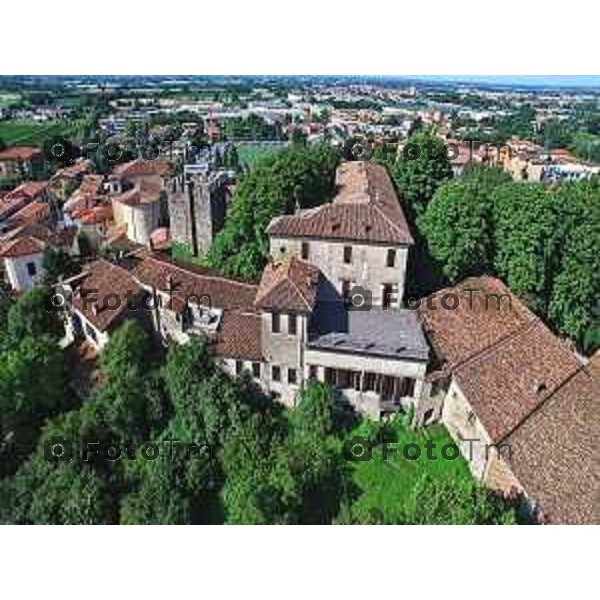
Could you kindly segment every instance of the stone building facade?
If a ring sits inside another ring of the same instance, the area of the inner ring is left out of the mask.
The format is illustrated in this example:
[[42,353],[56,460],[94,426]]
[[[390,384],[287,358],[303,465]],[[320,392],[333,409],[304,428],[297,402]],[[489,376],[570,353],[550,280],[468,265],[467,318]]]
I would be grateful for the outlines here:
[[185,245],[189,248],[194,256],[200,255],[209,249],[216,235],[222,228],[226,215],[229,196],[227,174],[221,171],[197,172],[184,172],[181,176],[171,179],[167,187],[171,240]]

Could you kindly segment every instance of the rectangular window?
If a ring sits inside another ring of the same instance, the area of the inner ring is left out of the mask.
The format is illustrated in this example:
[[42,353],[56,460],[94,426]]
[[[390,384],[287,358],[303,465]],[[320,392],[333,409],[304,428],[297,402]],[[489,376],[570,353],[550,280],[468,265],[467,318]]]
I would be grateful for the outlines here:
[[399,391],[399,395],[402,397],[410,397],[414,396],[415,380],[412,378],[403,378],[400,380]]
[[325,382],[331,385],[335,386],[336,384],[335,373],[335,369],[326,366],[325,371]]
[[363,378],[363,391],[375,391],[376,387],[376,377],[375,373],[365,372]]
[[388,249],[387,254],[386,263],[387,267],[394,267],[395,265],[396,255],[396,251],[393,249]]
[[257,379],[260,378],[261,374],[261,364],[257,362],[253,362],[252,365],[252,371],[253,377]]
[[30,276],[35,276],[37,271],[35,263],[31,262],[28,262],[26,265],[27,271]]
[[297,370],[293,368],[288,368],[288,384],[295,385],[297,382]]
[[275,333],[279,333],[280,331],[280,315],[277,313],[272,313],[272,332]]
[[279,382],[281,379],[281,370],[280,366],[276,365],[272,365],[271,370],[272,381]]
[[309,258],[310,251],[308,242],[302,242],[301,247],[301,256],[303,260],[308,260]]
[[351,264],[352,262],[352,247],[350,246],[344,246],[343,257],[345,265],[346,264]]
[[382,309],[389,309],[394,299],[393,286],[392,284],[384,284],[382,294]]
[[309,365],[309,379],[316,380],[318,377],[318,369],[317,365]]
[[294,314],[289,314],[288,317],[288,334],[291,335],[296,335],[297,331],[297,316]]
[[235,372],[237,376],[241,375],[243,368],[243,362],[240,360],[236,360],[235,363]]

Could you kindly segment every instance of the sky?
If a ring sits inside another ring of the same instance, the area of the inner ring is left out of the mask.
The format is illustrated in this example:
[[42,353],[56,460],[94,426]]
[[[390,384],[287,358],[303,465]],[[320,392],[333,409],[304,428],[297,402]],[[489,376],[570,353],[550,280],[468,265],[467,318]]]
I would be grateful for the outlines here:
[[432,75],[430,76],[416,76],[416,78],[434,81],[454,81],[484,83],[495,85],[539,86],[550,87],[560,86],[569,87],[593,87],[600,88],[600,75],[554,75],[550,76],[546,75],[516,76],[508,75]]

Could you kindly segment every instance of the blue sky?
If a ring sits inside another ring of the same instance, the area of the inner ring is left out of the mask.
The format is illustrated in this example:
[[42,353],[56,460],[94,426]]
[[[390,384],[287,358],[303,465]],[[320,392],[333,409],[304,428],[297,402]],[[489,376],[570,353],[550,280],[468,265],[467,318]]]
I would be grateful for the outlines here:
[[434,75],[428,76],[423,75],[415,77],[421,79],[444,81],[457,81],[485,83],[495,85],[523,85],[546,86],[591,87],[600,87],[600,75],[554,75],[550,76],[546,75],[517,76],[507,75]]

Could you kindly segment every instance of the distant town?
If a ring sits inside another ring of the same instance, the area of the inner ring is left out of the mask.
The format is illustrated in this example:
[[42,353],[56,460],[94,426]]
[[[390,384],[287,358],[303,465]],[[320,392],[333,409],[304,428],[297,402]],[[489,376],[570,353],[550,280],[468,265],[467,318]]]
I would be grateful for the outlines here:
[[533,87],[382,77],[10,77],[0,77],[0,522],[30,524],[435,524],[600,523],[597,466],[600,412],[600,88]]

